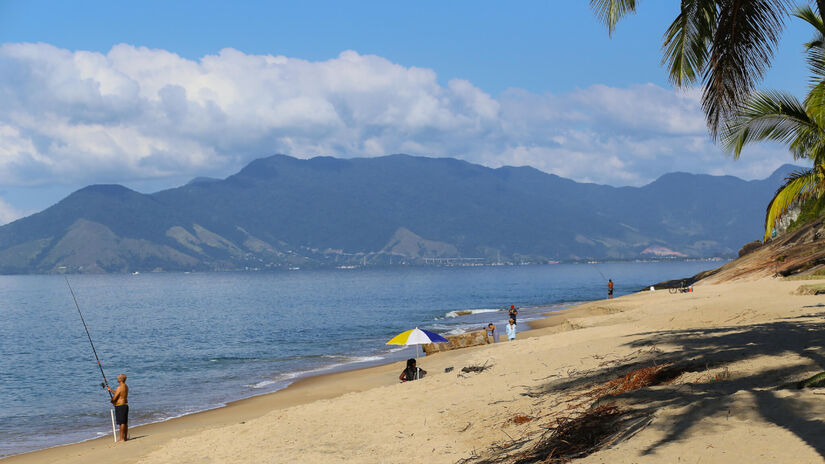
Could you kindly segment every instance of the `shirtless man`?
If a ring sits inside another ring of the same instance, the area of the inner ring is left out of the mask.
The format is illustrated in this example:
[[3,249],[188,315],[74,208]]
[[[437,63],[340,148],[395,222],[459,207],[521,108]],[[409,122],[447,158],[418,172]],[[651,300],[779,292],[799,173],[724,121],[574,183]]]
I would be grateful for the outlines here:
[[126,374],[119,374],[117,378],[119,384],[116,390],[113,390],[107,386],[109,392],[113,394],[111,401],[115,408],[116,423],[120,426],[120,438],[117,442],[124,442],[127,440],[128,426],[128,414],[129,410],[128,405],[128,394],[129,390],[126,384]]
[[495,337],[495,332],[496,326],[491,322],[487,325],[486,330],[487,342],[490,343],[494,343],[496,342]]

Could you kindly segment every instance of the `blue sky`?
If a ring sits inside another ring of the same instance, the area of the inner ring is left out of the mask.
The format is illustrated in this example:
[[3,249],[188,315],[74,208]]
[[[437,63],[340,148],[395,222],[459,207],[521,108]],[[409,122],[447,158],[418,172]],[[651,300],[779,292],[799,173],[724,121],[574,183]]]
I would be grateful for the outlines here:
[[[451,78],[466,79],[487,92],[497,94],[510,86],[537,92],[563,92],[593,84],[607,84],[620,87],[649,82],[666,87],[667,79],[659,64],[662,32],[679,11],[676,0],[642,1],[638,13],[621,21],[612,39],[590,11],[588,0],[502,2],[494,1],[427,1],[413,2],[355,1],[250,2],[182,1],[171,2],[15,1],[1,0],[0,5],[0,42],[46,42],[65,49],[105,52],[118,43],[169,50],[192,60],[232,47],[249,54],[282,55],[316,61],[332,58],[344,50],[378,55],[405,66],[426,67],[436,71],[442,83]],[[766,85],[804,92],[805,68],[801,59],[801,43],[811,35],[798,20],[792,20]]]
[[[465,2],[154,2],[0,2],[0,93],[8,102],[0,112],[0,223],[49,206],[73,190],[91,183],[120,183],[144,192],[175,186],[199,175],[225,177],[255,158],[279,152],[301,157],[319,154],[347,157],[403,152],[427,156],[453,156],[489,166],[528,165],[577,180],[619,185],[642,185],[667,172],[677,170],[760,178],[791,159],[780,146],[756,146],[735,163],[706,138],[695,92],[673,91],[660,64],[661,35],[676,13],[677,1],[641,1],[638,14],[622,21],[611,40],[585,1]],[[804,94],[806,77],[801,45],[811,34],[798,20],[791,20],[764,85]]]

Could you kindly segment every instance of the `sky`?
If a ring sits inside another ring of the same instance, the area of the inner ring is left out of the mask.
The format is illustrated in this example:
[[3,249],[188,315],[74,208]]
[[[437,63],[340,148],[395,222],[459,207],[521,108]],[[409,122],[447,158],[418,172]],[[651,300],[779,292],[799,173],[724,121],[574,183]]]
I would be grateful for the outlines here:
[[[0,0],[0,225],[41,210],[88,184],[121,184],[144,193],[179,186],[198,176],[225,178],[255,159],[279,153],[302,158],[324,155],[347,158],[402,153],[425,156],[453,157],[491,167],[526,165],[581,182],[642,186],[673,170],[762,179],[783,164],[795,162],[784,147],[768,144],[749,147],[736,162],[708,137],[696,89],[673,89],[661,64],[661,35],[677,13],[677,0],[640,1],[638,14],[622,21],[611,38],[589,9],[588,0],[404,2],[371,1],[233,2],[192,1],[156,2]],[[813,33],[798,19],[789,19],[772,67],[761,86],[804,95],[807,84],[802,45]]]

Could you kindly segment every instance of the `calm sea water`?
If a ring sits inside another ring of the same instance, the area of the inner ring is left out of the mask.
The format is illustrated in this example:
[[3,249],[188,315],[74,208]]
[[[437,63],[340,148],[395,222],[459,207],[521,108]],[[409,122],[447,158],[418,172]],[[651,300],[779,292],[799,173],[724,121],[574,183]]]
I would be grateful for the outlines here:
[[[500,267],[362,269],[268,273],[145,274],[141,275],[69,276],[109,380],[114,386],[117,373],[127,373],[130,387],[130,422],[134,425],[161,420],[222,405],[228,401],[281,389],[298,377],[341,369],[360,367],[411,357],[415,348],[386,347],[385,341],[400,332],[417,326],[445,334],[480,328],[488,322],[504,325],[508,305],[521,306],[520,321],[537,317],[544,311],[606,296],[604,276],[614,279],[617,297],[659,281],[692,275],[720,263],[698,262],[664,263],[621,263]],[[82,325],[63,276],[0,276],[0,457],[41,448],[84,440],[111,433],[107,393],[99,386],[101,379]],[[468,315],[456,316],[456,311],[474,310]]]

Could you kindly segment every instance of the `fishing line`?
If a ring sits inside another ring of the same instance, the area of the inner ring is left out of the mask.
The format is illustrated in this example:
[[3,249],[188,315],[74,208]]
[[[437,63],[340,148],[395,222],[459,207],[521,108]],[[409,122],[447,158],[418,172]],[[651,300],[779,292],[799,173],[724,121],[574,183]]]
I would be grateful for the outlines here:
[[598,268],[594,263],[594,267],[601,276],[603,279],[603,280],[607,281],[608,280],[604,275]]
[[99,368],[104,381],[100,386],[106,388],[108,393],[109,393],[110,399],[113,398],[111,391],[109,391],[109,385],[104,372],[89,331],[72,288],[66,276],[64,276],[65,279],[79,314],[91,346]]

